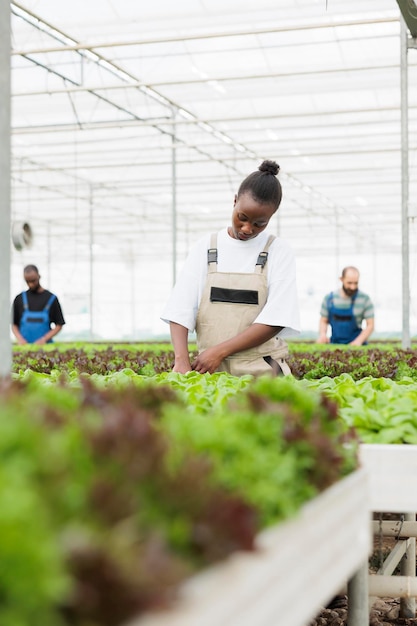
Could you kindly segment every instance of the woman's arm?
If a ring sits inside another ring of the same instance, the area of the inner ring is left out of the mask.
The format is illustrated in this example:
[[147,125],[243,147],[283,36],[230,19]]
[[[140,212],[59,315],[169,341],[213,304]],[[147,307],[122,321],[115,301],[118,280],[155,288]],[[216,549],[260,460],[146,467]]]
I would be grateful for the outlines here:
[[184,374],[192,370],[189,356],[188,341],[188,328],[174,322],[170,322],[170,328],[171,340],[174,348],[175,360],[173,371]]

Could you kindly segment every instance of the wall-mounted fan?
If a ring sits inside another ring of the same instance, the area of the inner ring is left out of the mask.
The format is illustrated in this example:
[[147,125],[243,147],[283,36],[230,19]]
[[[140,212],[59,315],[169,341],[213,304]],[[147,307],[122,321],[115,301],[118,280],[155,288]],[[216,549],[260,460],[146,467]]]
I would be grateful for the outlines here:
[[33,234],[32,230],[30,226],[27,222],[20,221],[12,223],[12,227],[11,231],[12,239],[13,244],[16,250],[20,251],[24,248],[27,248],[31,246],[33,238]]

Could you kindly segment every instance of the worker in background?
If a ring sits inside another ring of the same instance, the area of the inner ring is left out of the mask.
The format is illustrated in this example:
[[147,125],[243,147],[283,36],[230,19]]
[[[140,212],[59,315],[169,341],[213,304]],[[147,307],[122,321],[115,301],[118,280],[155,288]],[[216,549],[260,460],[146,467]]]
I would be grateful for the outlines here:
[[[321,305],[318,343],[347,344],[357,346],[366,344],[374,329],[374,306],[369,296],[358,289],[359,279],[359,270],[351,265],[343,269],[340,279],[341,283],[341,288],[326,295]],[[330,340],[327,333],[329,324],[331,329]]]
[[41,286],[38,268],[34,265],[27,265],[24,269],[24,279],[28,286],[28,290],[18,294],[14,300],[12,310],[12,331],[20,345],[31,343],[41,345],[52,342],[52,338],[60,332],[65,322],[59,301],[56,296]]

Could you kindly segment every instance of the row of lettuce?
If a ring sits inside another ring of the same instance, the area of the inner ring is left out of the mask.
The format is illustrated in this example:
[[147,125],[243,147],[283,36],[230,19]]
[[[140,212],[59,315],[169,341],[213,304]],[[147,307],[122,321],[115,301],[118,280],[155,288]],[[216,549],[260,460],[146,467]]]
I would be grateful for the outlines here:
[[73,374],[65,379],[56,369],[50,376],[28,370],[0,383],[0,623],[9,626],[119,626],[144,611],[170,602],[179,583],[197,570],[239,549],[252,550],[259,529],[293,516],[301,505],[356,468],[358,440],[339,418],[336,403],[314,390],[305,388],[292,378],[254,380],[221,374],[206,375],[166,373],[147,378],[127,369],[106,376]]
[[[37,350],[30,346],[16,346],[13,353],[12,372],[18,373],[28,369],[42,373],[50,373],[54,370],[92,374],[104,374],[128,368],[138,374],[151,376],[172,370],[174,355],[170,344],[126,344],[122,345],[92,344],[53,344]],[[319,379],[327,376],[335,377],[348,372],[356,381],[369,376],[376,378],[388,378],[394,380],[400,380],[405,376],[417,379],[417,350],[412,349],[404,350],[397,344],[376,344],[355,348],[348,347],[298,343],[294,342],[290,346],[288,361],[294,377],[298,379]]]

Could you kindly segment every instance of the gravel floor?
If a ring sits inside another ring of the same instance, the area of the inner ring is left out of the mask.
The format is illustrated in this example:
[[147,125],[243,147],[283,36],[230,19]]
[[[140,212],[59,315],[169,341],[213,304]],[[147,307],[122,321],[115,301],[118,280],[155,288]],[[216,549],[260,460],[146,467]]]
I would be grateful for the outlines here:
[[[399,599],[385,598],[378,598],[373,604],[370,613],[369,626],[417,626],[417,618],[409,619],[399,618],[400,604]],[[316,618],[309,626],[345,626],[347,623],[347,596],[340,596],[326,608],[324,608]]]
[[[369,621],[369,626],[417,626],[417,613],[415,618],[407,619],[399,617],[400,609],[400,600],[397,598],[372,598]],[[347,609],[348,607],[347,596],[336,596],[328,606],[323,608],[317,616],[308,626],[347,626]],[[375,573],[382,562],[396,543],[396,539],[391,537],[382,537],[374,536],[374,542],[373,553],[369,561],[369,569],[370,573]],[[383,519],[388,519],[395,520],[399,518],[397,514],[384,513],[382,515]],[[378,515],[374,514],[374,519],[378,519]]]

